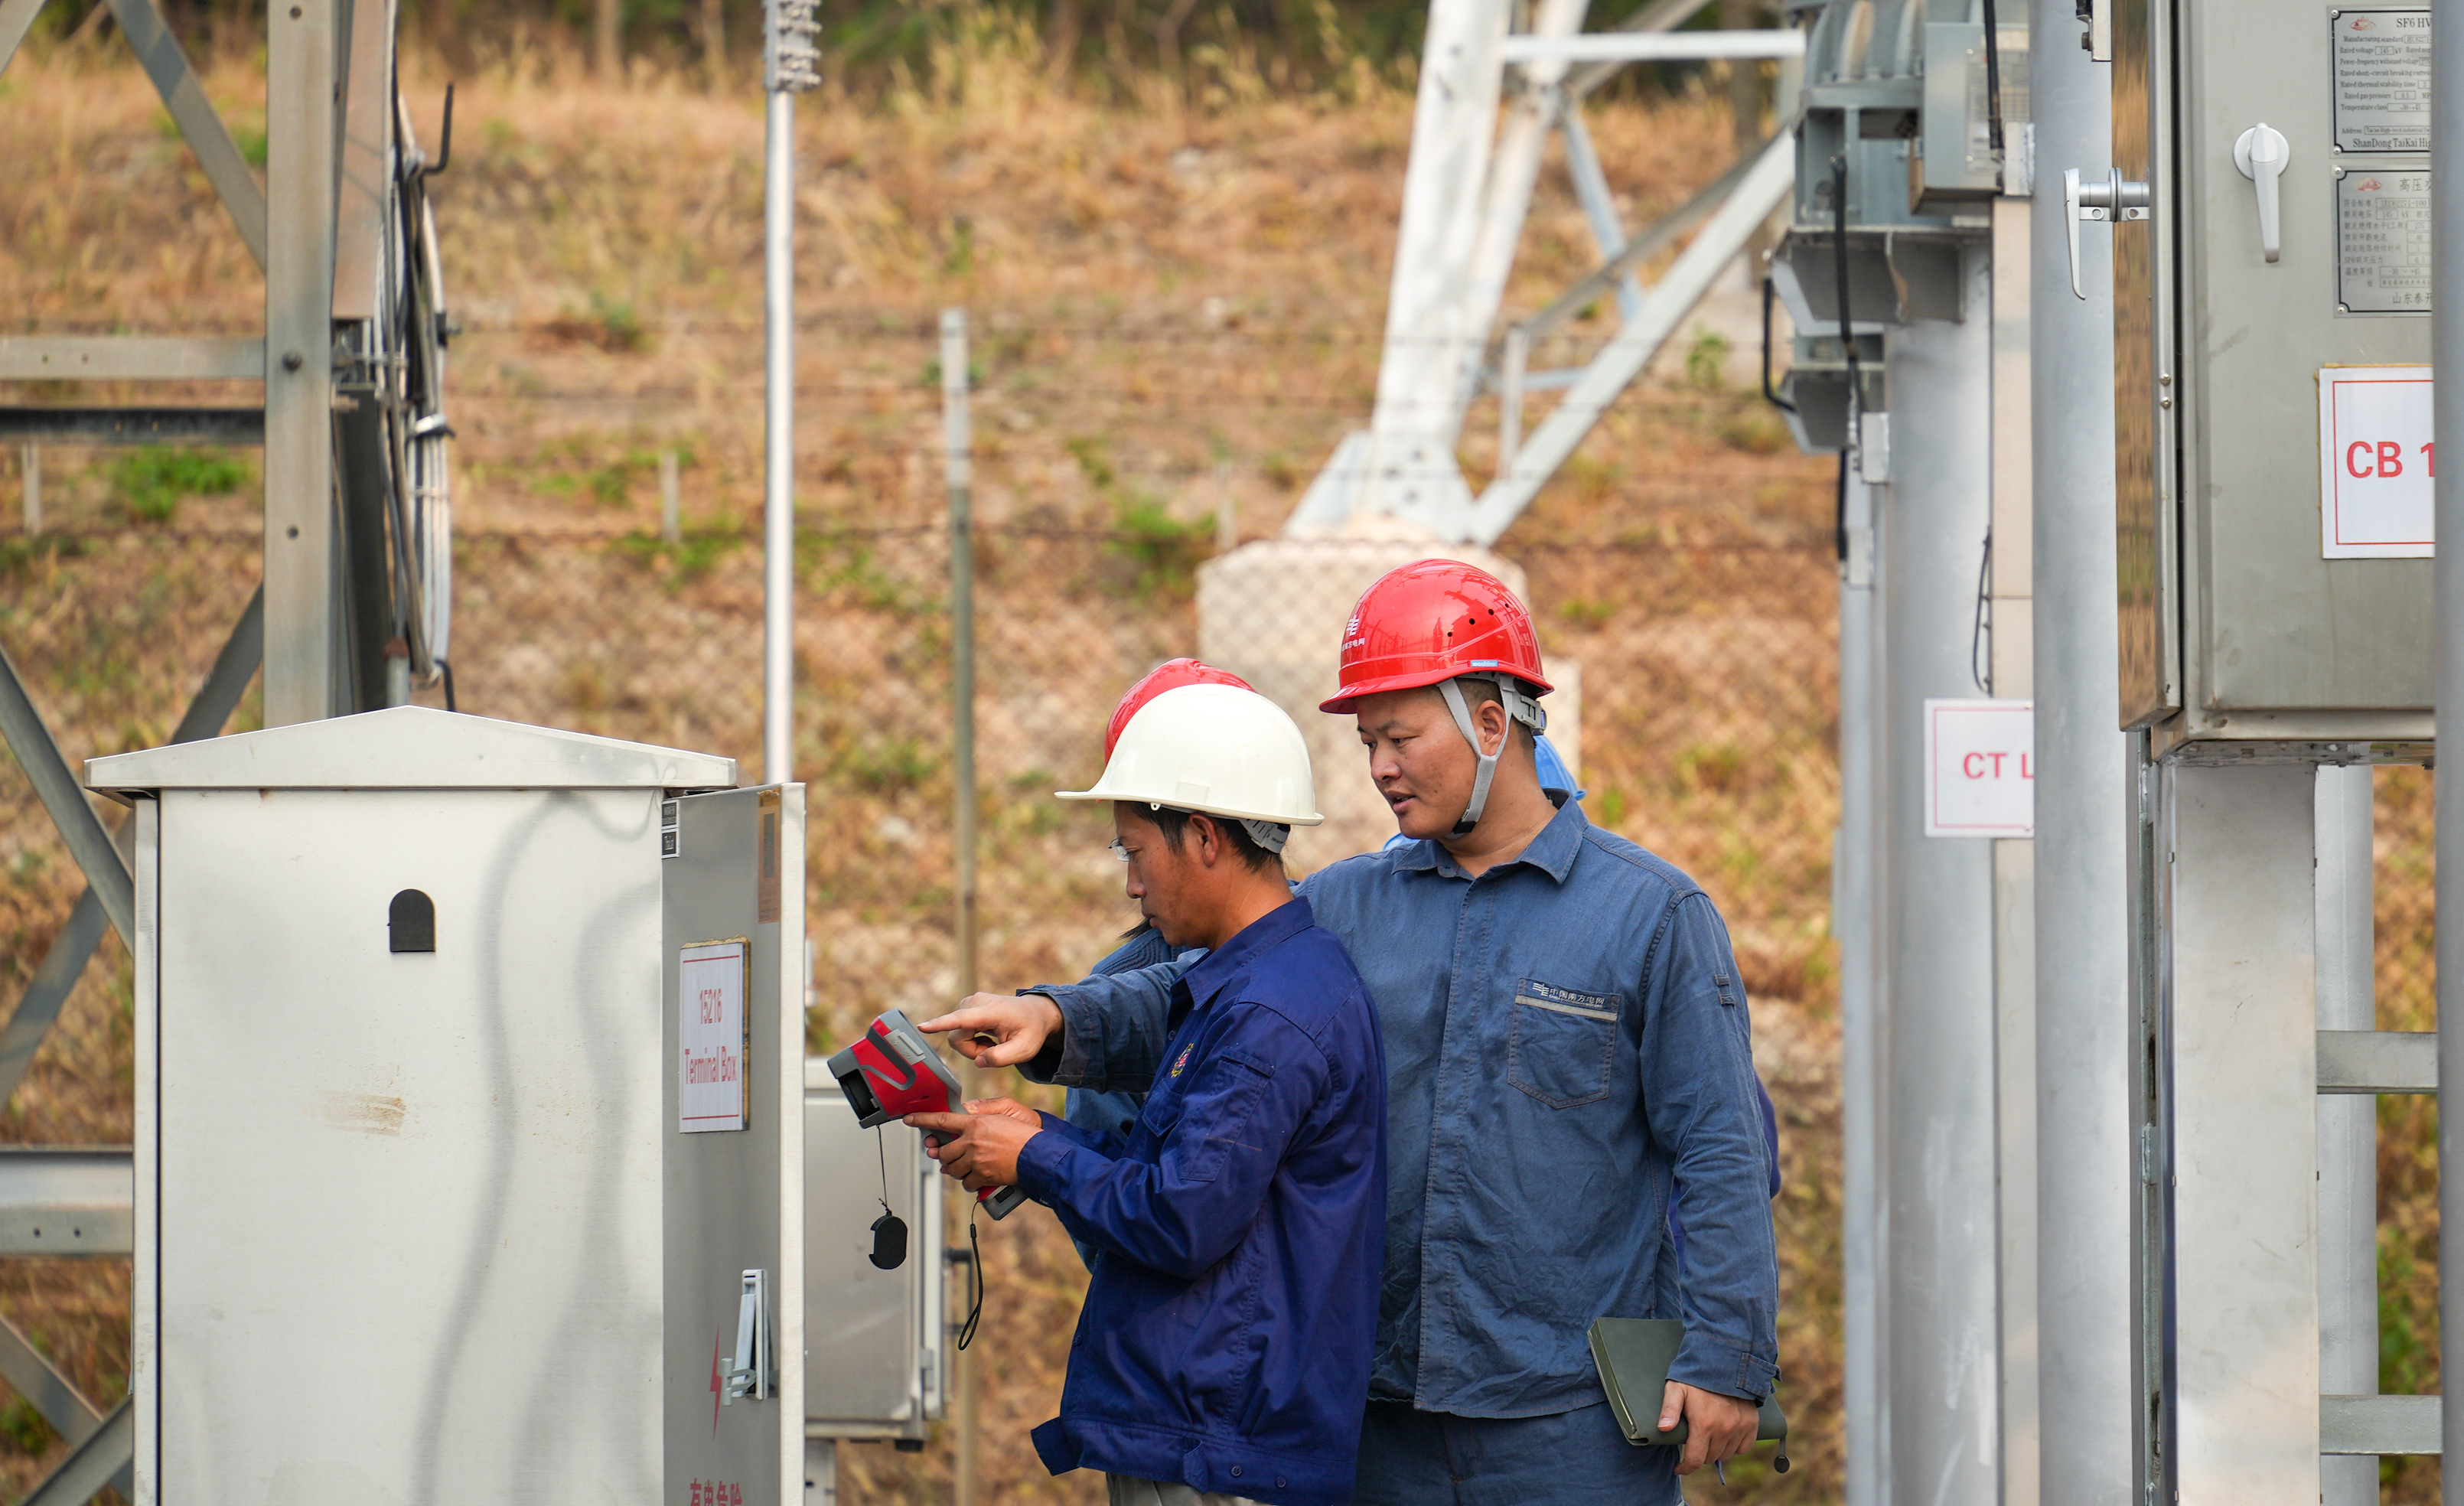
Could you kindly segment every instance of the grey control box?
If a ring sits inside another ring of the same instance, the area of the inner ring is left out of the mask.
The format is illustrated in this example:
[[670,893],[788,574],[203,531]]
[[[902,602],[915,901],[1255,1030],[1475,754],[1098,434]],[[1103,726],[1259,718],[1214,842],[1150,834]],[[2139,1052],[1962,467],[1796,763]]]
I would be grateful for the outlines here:
[[2301,0],[2132,0],[2115,8],[2115,166],[2121,177],[2151,185],[2151,221],[2115,225],[2123,724],[2151,726],[2159,752],[2193,742],[2252,740],[2343,743],[2343,757],[2414,757],[2431,734],[2428,76],[2431,11],[2420,7],[2334,8]]

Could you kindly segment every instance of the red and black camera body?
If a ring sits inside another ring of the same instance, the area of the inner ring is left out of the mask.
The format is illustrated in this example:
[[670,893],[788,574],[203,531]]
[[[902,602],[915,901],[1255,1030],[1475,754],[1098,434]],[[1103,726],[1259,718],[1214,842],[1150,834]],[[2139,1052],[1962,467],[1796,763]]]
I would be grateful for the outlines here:
[[[862,1038],[829,1057],[827,1065],[863,1127],[870,1128],[897,1120],[910,1114],[965,1112],[961,1088],[936,1053],[902,1010],[892,1009],[875,1018]],[[1020,1188],[987,1187],[979,1192],[979,1202],[998,1220],[1027,1200]]]

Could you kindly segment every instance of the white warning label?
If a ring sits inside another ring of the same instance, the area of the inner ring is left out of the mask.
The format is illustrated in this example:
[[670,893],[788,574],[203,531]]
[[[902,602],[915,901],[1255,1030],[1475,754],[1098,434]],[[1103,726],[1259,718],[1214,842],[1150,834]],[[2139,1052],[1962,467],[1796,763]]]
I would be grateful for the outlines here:
[[2319,374],[2322,557],[2328,559],[2428,558],[2433,556],[2434,453],[2431,366],[2324,367]]

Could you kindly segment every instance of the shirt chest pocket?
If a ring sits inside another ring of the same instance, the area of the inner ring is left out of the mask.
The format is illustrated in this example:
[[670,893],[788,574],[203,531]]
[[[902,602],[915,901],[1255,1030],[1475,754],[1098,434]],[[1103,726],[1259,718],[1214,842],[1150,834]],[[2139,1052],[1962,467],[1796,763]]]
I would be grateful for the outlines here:
[[1526,978],[1519,982],[1512,1007],[1508,1052],[1508,1078],[1512,1086],[1548,1106],[1565,1108],[1599,1101],[1608,1095],[1618,1030],[1617,1001],[1613,997],[1581,992]]

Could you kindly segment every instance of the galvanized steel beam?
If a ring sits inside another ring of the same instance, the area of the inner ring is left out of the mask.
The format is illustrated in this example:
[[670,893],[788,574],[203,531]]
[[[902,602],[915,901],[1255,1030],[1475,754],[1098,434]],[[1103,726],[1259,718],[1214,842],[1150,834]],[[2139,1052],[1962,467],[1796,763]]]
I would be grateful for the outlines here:
[[2317,1034],[2319,1091],[2320,1095],[2435,1094],[2438,1090],[2438,1055],[2436,1032],[2407,1032],[2321,1029]]
[[134,935],[134,891],[130,872],[73,775],[26,691],[23,681],[4,647],[0,647],[0,730],[90,885],[95,889],[111,922],[133,946]]
[[[2464,32],[2464,0],[2436,0],[2431,15],[2451,43],[2431,49],[2431,148],[2432,364],[2445,363],[2452,378],[2433,388],[2434,430],[2452,435],[2464,432],[2464,48],[2453,44]],[[2464,719],[2464,482],[2452,466],[2449,477],[2434,481],[2434,520],[2451,545],[2438,551],[2433,568],[2435,707],[2442,719]],[[2464,1080],[2464,924],[2435,928],[2439,1080]],[[2464,781],[2450,779],[2435,783],[2435,878],[2438,900],[2449,917],[2464,915]],[[2464,1176],[2439,1179],[2439,1269],[2464,1273]],[[2441,1373],[2464,1381],[2464,1280],[2449,1279],[2439,1286]],[[2464,1113],[2445,1114],[2442,1096],[2437,1131],[2438,1165],[2464,1168]],[[2450,1384],[2442,1395],[2442,1447],[2464,1455],[2464,1384]],[[2464,1506],[2464,1468],[2441,1472],[2444,1506]]]
[[83,1442],[25,1500],[21,1506],[82,1506],[106,1485],[125,1477],[134,1454],[135,1420],[131,1400],[123,1399],[106,1417],[101,1426]]
[[[2135,829],[2130,740],[2117,728],[2114,350],[2110,236],[2082,242],[2084,300],[2071,294],[2067,231],[2057,194],[2032,215],[2029,301],[2035,727],[2036,1207],[2038,1498],[2061,1506],[2134,1506],[2140,1499],[2131,1443],[2144,1408],[2132,1395],[2135,1314],[2131,1252],[2137,1180],[2128,879]],[[2038,179],[2059,182],[2063,167],[2101,173],[2113,159],[2110,73],[2074,46],[2073,0],[2034,0],[2032,101]]]
[[265,721],[269,727],[325,718],[335,705],[332,307],[337,160],[337,0],[299,0],[269,9],[268,96],[270,212],[267,243],[264,586],[266,594]]
[[267,267],[267,198],[231,135],[205,96],[192,68],[153,0],[108,0],[114,16],[261,270]]
[[0,1376],[57,1431],[73,1445],[91,1435],[101,1424],[102,1415],[14,1324],[0,1317]]
[[104,446],[109,445],[203,444],[240,447],[260,447],[264,439],[264,412],[257,408],[44,408],[0,407],[0,444]]
[[[0,1104],[4,1106],[24,1075],[101,939],[105,919],[99,895],[89,886],[49,945],[18,1005],[0,1032]],[[261,587],[252,597],[170,739],[175,743],[217,736],[252,680],[262,656],[263,592]],[[129,832],[125,827],[115,840],[115,851],[125,860]]]
[[262,381],[265,375],[264,341],[254,336],[0,336],[0,380],[197,381],[202,380]]
[[0,1146],[0,1256],[116,1256],[133,1253],[133,1158],[130,1146]]
[[2321,1449],[2324,1455],[2439,1455],[2441,1397],[2433,1395],[2323,1395],[2321,1399]]
[[1647,291],[1641,314],[1609,342],[1515,455],[1512,465],[1494,479],[1475,503],[1466,536],[1475,543],[1489,543],[1501,536],[1642,368],[1789,192],[1793,183],[1794,139],[1783,135],[1767,147],[1736,189],[1659,282]]
[[1641,33],[1595,33],[1561,37],[1517,34],[1506,39],[1503,56],[1507,63],[1527,65],[1547,62],[1604,62],[1626,63],[1802,57],[1806,50],[1803,33],[1793,30]]
[[0,0],[0,72],[4,72],[45,4],[47,0]]

